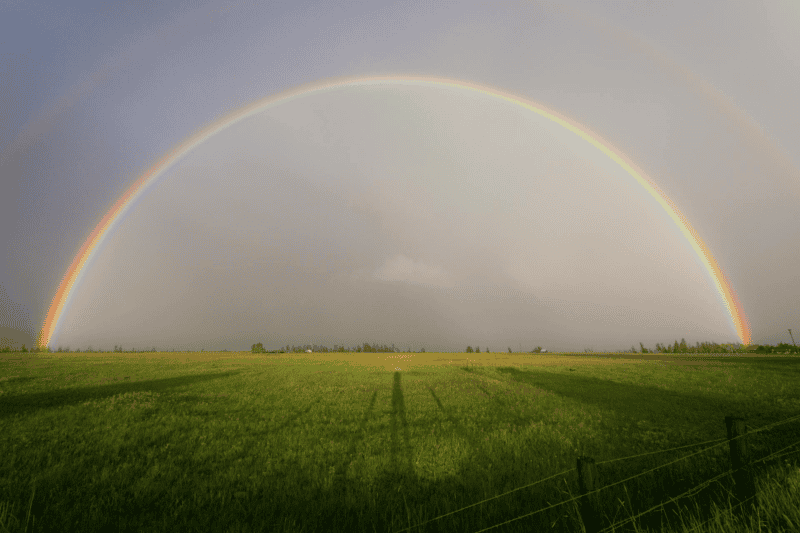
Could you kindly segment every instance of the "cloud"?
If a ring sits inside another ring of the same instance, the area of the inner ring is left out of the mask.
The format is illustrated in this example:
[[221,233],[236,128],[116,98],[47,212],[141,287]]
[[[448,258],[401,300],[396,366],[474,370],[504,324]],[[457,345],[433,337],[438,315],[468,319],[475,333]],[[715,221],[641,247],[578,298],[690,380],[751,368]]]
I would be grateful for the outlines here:
[[415,261],[402,254],[399,254],[387,260],[387,261],[373,273],[373,277],[379,280],[386,281],[399,281],[412,284],[421,285],[432,285],[442,287],[450,287],[452,284],[450,277],[440,266],[430,266],[421,261]]

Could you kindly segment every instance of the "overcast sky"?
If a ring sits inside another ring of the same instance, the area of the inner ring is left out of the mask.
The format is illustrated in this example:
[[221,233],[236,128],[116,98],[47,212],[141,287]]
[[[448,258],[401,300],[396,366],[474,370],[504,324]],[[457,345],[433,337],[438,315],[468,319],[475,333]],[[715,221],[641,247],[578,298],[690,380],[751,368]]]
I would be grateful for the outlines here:
[[[249,349],[250,345],[394,343],[398,348],[455,351],[470,345],[497,351],[541,346],[551,351],[616,350],[676,341],[738,342],[737,331],[712,279],[675,223],[646,190],[609,158],[569,131],[517,105],[461,89],[394,83],[317,92],[264,111],[213,136],[174,165],[128,210],[87,266],[50,344],[74,348]],[[790,342],[788,327],[800,335],[800,36],[800,4],[789,0],[677,2],[603,1],[543,2],[166,2],[25,2],[0,3],[0,241],[0,336],[32,340],[40,330],[59,284],[86,238],[119,197],[167,151],[204,126],[257,99],[328,77],[386,75],[442,77],[495,87],[548,107],[591,129],[629,157],[684,213],[729,279],[748,317],[754,343]]]

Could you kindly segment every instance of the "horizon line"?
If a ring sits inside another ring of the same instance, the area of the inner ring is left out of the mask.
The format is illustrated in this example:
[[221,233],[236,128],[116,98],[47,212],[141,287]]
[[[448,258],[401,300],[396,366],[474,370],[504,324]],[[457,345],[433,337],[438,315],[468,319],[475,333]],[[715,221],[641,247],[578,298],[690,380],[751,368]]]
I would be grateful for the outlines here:
[[587,127],[557,112],[520,95],[516,95],[504,89],[462,80],[429,76],[404,74],[399,75],[349,76],[327,78],[286,89],[243,106],[201,127],[159,158],[119,198],[106,213],[86,239],[64,275],[54,296],[35,344],[39,346],[47,346],[56,334],[62,317],[85,270],[113,226],[143,193],[154,182],[179,160],[215,134],[255,114],[277,105],[317,92],[365,85],[386,84],[399,84],[424,85],[466,90],[501,99],[524,108],[562,126],[597,148],[619,165],[660,204],[687,240],[710,276],[727,309],[737,335],[742,343],[749,344],[751,339],[750,325],[737,295],[724,272],[696,231],[670,198],[637,166],[622,152]]

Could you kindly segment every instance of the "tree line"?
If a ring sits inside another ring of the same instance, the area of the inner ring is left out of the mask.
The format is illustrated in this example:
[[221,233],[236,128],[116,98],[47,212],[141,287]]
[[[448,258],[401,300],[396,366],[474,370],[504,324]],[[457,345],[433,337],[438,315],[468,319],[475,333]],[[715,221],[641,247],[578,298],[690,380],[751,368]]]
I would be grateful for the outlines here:
[[[685,339],[681,338],[680,344],[676,339],[672,345],[656,343],[655,351],[647,348],[640,342],[641,353],[658,353],[679,354],[702,353],[752,353],[767,354],[800,353],[800,347],[785,343],[781,343],[776,346],[768,345],[751,345],[747,346],[739,344],[720,344],[713,342],[698,342],[693,346],[686,343]],[[636,349],[632,347],[632,351],[636,353]]]
[[[69,347],[63,347],[59,346],[57,349],[53,349],[48,346],[38,347],[35,346],[30,349],[26,348],[25,344],[22,344],[20,348],[16,349],[7,345],[0,347],[0,353],[18,352],[19,353],[141,353],[162,352],[154,347],[147,349],[131,349],[125,350],[120,346],[115,346],[112,351],[101,349],[95,349],[90,346],[83,350],[79,348],[73,350]],[[176,352],[175,349],[166,351]]]
[[[343,345],[336,345],[332,348],[315,344],[309,344],[296,346],[292,345],[288,345],[277,350],[268,351],[264,348],[263,343],[260,342],[252,345],[251,350],[252,353],[304,353],[310,350],[315,353],[353,352],[358,353],[384,353],[411,352],[411,350],[401,350],[392,345],[363,343],[354,347],[346,347]],[[425,353],[424,347],[417,353]]]
[[[783,342],[777,345],[760,345],[720,344],[713,342],[698,342],[694,345],[687,344],[684,338],[671,344],[656,343],[655,349],[646,348],[641,341],[639,350],[632,346],[630,350],[621,351],[617,353],[638,353],[647,354],[662,353],[671,354],[716,353],[799,354],[800,346]],[[351,347],[336,345],[332,348],[316,344],[296,345],[287,345],[276,350],[266,350],[261,342],[251,345],[251,353],[304,353],[310,350],[315,353],[351,352],[356,353],[394,353],[398,352],[415,353],[410,350],[402,350],[391,344],[364,343]],[[29,353],[109,353],[105,349],[94,349],[91,345],[83,350],[60,346],[54,350],[48,346],[27,348],[24,344],[18,349],[11,346],[7,339],[3,338],[0,347],[0,353],[18,352]],[[160,352],[154,347],[147,349],[124,349],[119,345],[115,345],[112,353],[137,353]],[[481,353],[481,348],[477,345],[474,349],[471,345],[466,347],[465,353]],[[540,345],[526,353],[540,353],[547,352]],[[484,347],[483,353],[491,353],[488,347]],[[593,353],[593,350],[586,348],[585,353]],[[425,353],[425,347],[416,353]],[[186,351],[173,349],[166,352]],[[509,346],[508,353],[514,353]]]

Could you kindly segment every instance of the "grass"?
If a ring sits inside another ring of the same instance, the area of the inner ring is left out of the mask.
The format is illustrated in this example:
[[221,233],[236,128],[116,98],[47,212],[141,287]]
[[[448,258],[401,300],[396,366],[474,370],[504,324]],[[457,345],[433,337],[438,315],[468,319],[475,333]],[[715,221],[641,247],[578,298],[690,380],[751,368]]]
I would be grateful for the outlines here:
[[[723,420],[726,415],[743,416],[752,430],[800,414],[800,356],[684,356],[617,354],[265,354],[196,352],[129,354],[9,354],[0,360],[0,532],[45,531],[340,531],[355,532],[392,531],[431,532],[582,530],[577,500],[556,506],[578,495],[576,457],[585,455],[596,459],[600,487],[633,478],[598,492],[597,501],[607,527],[666,502],[665,506],[613,530],[690,532],[789,531],[800,529],[800,481],[799,420],[750,435],[748,441],[754,460],[787,447],[785,452],[757,465],[757,499],[735,509],[730,475],[704,485],[730,468]],[[697,487],[698,493],[671,504],[670,499]]]

